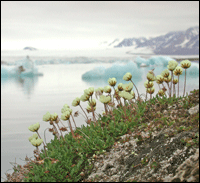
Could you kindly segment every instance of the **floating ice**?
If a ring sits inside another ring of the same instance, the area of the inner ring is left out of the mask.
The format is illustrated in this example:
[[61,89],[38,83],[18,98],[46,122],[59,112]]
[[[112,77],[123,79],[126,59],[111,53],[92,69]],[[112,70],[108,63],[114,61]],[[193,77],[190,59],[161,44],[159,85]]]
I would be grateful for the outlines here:
[[1,76],[2,78],[11,77],[29,77],[40,76],[44,74],[38,72],[38,68],[34,66],[34,63],[30,60],[28,56],[27,57],[27,58],[22,60],[16,61],[15,65],[17,66],[13,66],[1,65]]
[[[143,79],[148,72],[150,70],[151,70],[153,66],[155,69],[154,71],[155,75],[159,75],[165,69],[167,69],[168,62],[173,59],[169,57],[163,56],[155,56],[148,59],[140,58],[142,57],[137,57],[134,62],[131,62],[131,61],[126,64],[119,63],[114,63],[111,67],[107,68],[103,67],[104,66],[97,67],[87,72],[82,75],[82,80],[83,80],[90,84],[97,85],[101,86],[99,85],[105,86],[105,84],[108,84],[108,79],[111,78],[115,77],[117,80],[117,84],[121,83],[125,83],[127,82],[122,79],[127,72],[130,72],[132,75],[132,79],[135,84],[136,84],[143,80]],[[188,81],[193,78],[199,78],[199,64],[197,63],[193,63],[193,61],[191,67],[186,70],[187,77]],[[185,71],[183,71],[183,73],[180,77],[181,81],[185,74]],[[140,67],[143,66],[145,63],[146,67]]]
[[97,80],[105,81],[102,83],[106,84],[105,83],[109,84],[107,82],[109,78],[113,78],[113,77],[117,79],[117,83],[125,83],[127,82],[123,80],[123,76],[128,72],[130,72],[132,75],[132,80],[137,83],[138,82],[142,80],[142,75],[143,71],[140,70],[135,63],[131,62],[126,63],[128,64],[116,63],[115,63],[111,66],[112,67],[106,68],[102,66],[96,67],[93,69],[87,72],[82,75],[82,79],[87,82],[91,82],[95,84]]

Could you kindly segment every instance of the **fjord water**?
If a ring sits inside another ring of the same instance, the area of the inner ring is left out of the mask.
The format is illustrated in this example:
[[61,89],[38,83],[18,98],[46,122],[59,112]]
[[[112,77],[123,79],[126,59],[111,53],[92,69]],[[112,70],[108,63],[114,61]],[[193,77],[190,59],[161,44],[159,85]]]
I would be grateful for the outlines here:
[[[48,111],[52,113],[56,112],[61,117],[61,109],[64,104],[68,104],[72,109],[74,113],[77,110],[81,112],[80,107],[72,107],[72,102],[76,97],[80,97],[87,88],[92,87],[96,88],[108,85],[107,80],[112,75],[117,78],[117,85],[119,82],[128,83],[122,80],[120,72],[129,72],[133,73],[133,79],[140,93],[141,94],[145,94],[145,89],[144,84],[148,70],[152,69],[154,67],[139,67],[133,62],[134,58],[128,58],[125,62],[121,63],[120,58],[115,58],[112,63],[99,62],[91,63],[57,64],[53,64],[37,65],[38,72],[43,73],[41,76],[25,77],[9,77],[1,78],[1,161],[1,176],[5,177],[4,174],[7,170],[13,168],[9,162],[14,162],[16,157],[16,162],[23,165],[25,156],[33,157],[33,150],[35,149],[27,139],[34,134],[28,130],[29,126],[38,122],[40,123],[39,133],[44,140],[44,130],[51,127],[48,122],[44,122],[42,119],[44,114]],[[187,85],[186,92],[199,88],[199,76],[196,74],[199,68],[198,63],[192,63],[191,71],[189,75],[189,70],[188,68],[187,81]],[[75,118],[77,126],[86,125],[84,118],[80,115],[76,118]],[[103,113],[103,105],[97,101],[97,113]],[[157,66],[155,70],[156,75],[160,74],[162,70],[167,68],[163,66]],[[183,91],[184,76],[182,76],[180,80],[180,95],[182,95]],[[46,137],[46,141],[49,142],[53,137],[47,129],[45,133]],[[107,77],[95,77],[94,73],[108,75]],[[85,73],[91,74],[91,77],[83,77]],[[87,108],[87,103],[83,103],[83,108]],[[158,91],[158,87],[156,83],[155,84],[156,91]],[[67,122],[62,122],[67,126],[68,126]],[[135,87],[134,90],[136,92]]]

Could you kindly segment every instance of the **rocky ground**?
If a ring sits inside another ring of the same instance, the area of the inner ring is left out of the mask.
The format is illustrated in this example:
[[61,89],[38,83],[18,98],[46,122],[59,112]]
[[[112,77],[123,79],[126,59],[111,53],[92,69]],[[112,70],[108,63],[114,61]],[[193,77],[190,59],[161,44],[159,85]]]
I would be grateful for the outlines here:
[[[153,105],[149,108],[146,116],[147,122],[139,127],[138,129],[133,132],[128,133],[120,137],[119,138],[112,147],[103,154],[94,156],[91,160],[93,167],[92,172],[82,178],[81,182],[117,182],[121,181],[128,182],[199,182],[199,89],[189,95],[189,104],[194,107],[183,108],[184,98],[172,105],[167,104],[160,106],[157,104]],[[28,164],[18,167],[18,170],[11,174],[7,174],[7,182],[22,182],[24,176],[23,175],[27,170],[26,168]],[[154,120],[154,116],[158,116],[162,113],[167,120],[164,123],[163,120],[157,121]]]
[[[181,118],[171,126],[164,125],[161,130],[157,130],[155,121],[149,121],[148,125],[146,129],[138,129],[137,133],[128,134],[121,136],[119,142],[116,142],[109,152],[107,152],[103,155],[94,156],[94,164],[92,173],[87,178],[81,181],[86,182],[122,182],[120,181],[131,182],[135,181],[138,182],[199,182],[199,103],[199,91],[198,93],[190,95],[190,99],[196,106],[189,109],[182,109],[179,104],[175,104],[172,106],[167,105],[163,112],[166,116],[170,116],[172,120],[176,121],[177,116]],[[148,130],[150,126],[154,129],[153,133],[149,134]],[[182,126],[189,127],[181,131]],[[141,141],[138,141],[139,138],[145,140]],[[178,115],[179,114],[185,114],[183,115]]]

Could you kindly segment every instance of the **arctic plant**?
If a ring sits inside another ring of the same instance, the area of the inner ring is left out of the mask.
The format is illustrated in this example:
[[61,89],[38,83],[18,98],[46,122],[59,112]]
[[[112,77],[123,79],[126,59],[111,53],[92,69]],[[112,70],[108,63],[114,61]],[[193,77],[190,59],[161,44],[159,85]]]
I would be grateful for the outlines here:
[[[172,60],[168,63],[167,69],[156,75],[153,70],[149,71],[146,76],[147,80],[143,83],[146,90],[146,96],[143,101],[137,88],[132,79],[132,74],[128,72],[124,74],[123,79],[129,82],[125,84],[117,83],[117,78],[109,78],[107,81],[109,85],[95,89],[92,87],[85,89],[83,95],[74,99],[71,105],[75,107],[79,106],[84,114],[85,121],[87,125],[80,128],[76,127],[76,123],[74,118],[81,114],[79,111],[73,112],[68,104],[64,104],[61,110],[61,115],[60,119],[57,113],[52,114],[49,112],[43,115],[43,121],[48,122],[53,127],[48,129],[54,136],[54,141],[46,145],[43,141],[38,132],[41,124],[37,123],[28,127],[29,131],[36,132],[29,139],[32,145],[36,147],[38,152],[38,147],[43,143],[44,147],[45,157],[41,152],[37,158],[44,160],[42,166],[34,169],[42,178],[38,180],[65,181],[78,181],[87,174],[83,167],[87,166],[89,173],[92,166],[91,160],[92,162],[96,158],[96,154],[104,153],[114,143],[117,138],[129,132],[138,124],[142,127],[140,123],[145,112],[148,108],[146,105],[148,93],[150,97],[149,103],[154,103],[156,100],[162,103],[162,99],[172,99],[176,98],[176,94],[179,98],[179,77],[185,68],[185,76],[183,97],[185,95],[186,75],[186,71],[191,65],[190,61],[186,60],[181,62],[181,66],[180,67],[176,61]],[[104,106],[104,110],[103,114],[96,114],[97,103],[96,99],[100,101]],[[28,174],[31,181],[36,180],[33,174]],[[71,131],[64,136],[64,132],[68,131],[65,125],[66,123]],[[158,84],[159,88],[158,92],[155,91],[155,82]],[[85,101],[88,105],[85,109],[81,106]],[[176,91],[176,86],[178,83],[178,94]],[[152,98],[154,93],[156,93],[156,97]],[[134,92],[133,87],[134,86],[137,93]],[[71,122],[72,120],[74,123],[74,128]],[[174,77],[178,75],[178,79]],[[155,114],[157,115],[161,116],[161,114]]]

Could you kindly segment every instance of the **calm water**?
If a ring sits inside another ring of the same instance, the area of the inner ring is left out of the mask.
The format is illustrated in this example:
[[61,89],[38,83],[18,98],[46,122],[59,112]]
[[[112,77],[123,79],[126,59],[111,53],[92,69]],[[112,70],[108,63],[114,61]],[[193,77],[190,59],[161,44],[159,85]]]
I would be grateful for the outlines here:
[[[40,127],[39,132],[42,138],[44,137],[44,130],[51,126],[46,122],[42,121],[43,115],[48,111],[52,113],[56,112],[61,117],[61,109],[64,104],[68,104],[74,112],[78,110],[81,111],[79,107],[75,108],[71,104],[74,98],[82,96],[85,88],[92,87],[96,88],[98,87],[107,85],[107,78],[99,79],[82,79],[82,75],[86,72],[94,69],[94,72],[98,72],[102,71],[97,68],[98,67],[108,68],[105,73],[110,73],[114,75],[111,77],[119,77],[121,72],[130,72],[130,70],[138,74],[138,76],[134,76],[133,80],[138,88],[140,93],[145,93],[145,89],[143,84],[146,80],[146,74],[148,70],[152,69],[151,67],[135,68],[128,67],[126,71],[127,67],[123,67],[123,64],[114,64],[108,63],[106,64],[97,63],[93,64],[74,64],[42,65],[38,66],[39,72],[43,73],[43,76],[32,77],[20,79],[18,78],[7,78],[1,79],[1,161],[1,176],[5,177],[4,174],[7,170],[13,168],[9,162],[14,162],[16,157],[16,162],[20,164],[25,163],[20,159],[24,159],[26,155],[29,157],[33,157],[33,152],[34,148],[28,140],[28,138],[34,134],[28,130],[29,126],[38,122],[40,123]],[[187,91],[199,88],[199,75],[193,75],[191,70],[190,76],[187,77]],[[77,126],[86,125],[84,118],[80,115],[76,120]],[[100,113],[103,111],[103,105],[97,101],[97,112]],[[158,75],[163,70],[162,66],[155,68],[155,74]],[[53,136],[46,130],[46,139],[48,143]],[[183,89],[183,76],[180,85],[180,92],[182,95]],[[83,107],[87,108],[87,103],[83,103]],[[117,78],[118,82],[126,82]],[[156,83],[155,84],[156,91],[158,91],[158,87]],[[123,68],[120,72],[119,68]],[[116,69],[115,73],[112,71]],[[194,70],[194,72],[199,69]]]

